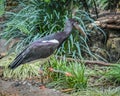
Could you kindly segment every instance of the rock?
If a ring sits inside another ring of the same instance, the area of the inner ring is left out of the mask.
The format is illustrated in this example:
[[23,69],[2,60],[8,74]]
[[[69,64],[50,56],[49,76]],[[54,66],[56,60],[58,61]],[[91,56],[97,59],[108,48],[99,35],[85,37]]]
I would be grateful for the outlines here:
[[47,89],[49,88],[40,89],[39,87],[33,86],[31,85],[33,84],[24,83],[26,84],[20,83],[17,82],[19,81],[4,81],[0,79],[0,96],[70,96],[70,95],[62,93],[61,92],[54,89]]
[[104,31],[106,35],[107,36],[105,36],[98,31],[99,32],[95,31],[97,32],[92,32],[90,37],[89,38],[89,43],[88,41],[91,51],[99,56],[100,56],[100,58],[98,57],[99,60],[103,60],[103,59],[109,62],[117,62],[120,58],[120,31],[116,30],[104,29]]
[[111,57],[111,62],[116,61],[120,59],[120,38],[119,37],[117,38],[109,38],[107,42],[107,50],[108,50]]

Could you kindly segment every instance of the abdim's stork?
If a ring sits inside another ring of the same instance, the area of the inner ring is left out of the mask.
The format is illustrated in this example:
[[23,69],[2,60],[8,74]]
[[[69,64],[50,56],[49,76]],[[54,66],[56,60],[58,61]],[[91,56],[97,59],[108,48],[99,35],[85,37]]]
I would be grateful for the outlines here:
[[44,37],[32,43],[20,53],[8,67],[11,69],[14,69],[22,64],[24,64],[28,62],[34,61],[34,60],[46,58],[53,54],[54,51],[59,48],[61,44],[65,41],[70,34],[74,25],[75,27],[77,23],[74,19],[68,19],[66,22],[65,27],[63,31],[63,32],[54,33]]

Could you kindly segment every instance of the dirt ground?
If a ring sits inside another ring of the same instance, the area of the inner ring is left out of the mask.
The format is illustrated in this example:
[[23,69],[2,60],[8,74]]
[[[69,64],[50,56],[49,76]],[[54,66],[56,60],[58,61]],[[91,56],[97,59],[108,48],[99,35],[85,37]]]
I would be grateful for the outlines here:
[[0,78],[0,96],[70,96],[70,95],[62,93],[61,92],[54,89],[44,88],[40,88],[39,86],[35,86],[37,85],[30,83],[32,82],[25,81],[21,81],[7,80]]
[[1,67],[0,68],[0,96],[71,96],[67,94],[66,94],[54,89],[47,88],[41,84],[40,78],[36,77],[34,77],[31,79],[22,80],[18,80],[12,79],[4,78],[2,74],[3,73],[3,69],[5,68]]

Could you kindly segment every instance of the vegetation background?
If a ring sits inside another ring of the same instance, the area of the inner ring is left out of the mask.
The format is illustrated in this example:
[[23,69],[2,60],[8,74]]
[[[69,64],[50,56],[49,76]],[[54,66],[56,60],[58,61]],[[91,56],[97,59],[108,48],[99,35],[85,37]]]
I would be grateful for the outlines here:
[[[120,81],[119,70],[120,64],[119,66],[120,57],[114,63],[116,64],[112,64],[108,67],[100,67],[96,65],[86,66],[85,63],[86,60],[98,60],[106,62],[112,62],[112,56],[108,52],[109,59],[107,59],[103,56],[101,54],[97,54],[97,52],[92,50],[91,46],[94,42],[91,41],[92,36],[97,33],[100,33],[100,40],[106,41],[107,37],[107,32],[103,28],[98,26],[95,22],[99,17],[99,13],[107,11],[108,13],[115,14],[119,10],[120,4],[119,0],[13,0],[0,0],[0,16],[5,18],[4,22],[1,22],[0,24],[4,29],[0,34],[0,38],[4,38],[7,39],[6,45],[14,39],[18,41],[12,47],[9,51],[10,55],[2,59],[0,65],[5,67],[3,74],[4,77],[21,79],[30,78],[34,76],[39,76],[38,70],[39,68],[39,61],[32,65],[26,64],[14,70],[10,70],[6,67],[20,51],[25,48],[25,46],[38,39],[41,37],[45,36],[54,32],[61,31],[63,30],[66,19],[70,18],[74,18],[78,21],[80,25],[81,30],[88,36],[85,37],[74,29],[67,41],[62,44],[62,45],[57,51],[54,56],[50,58],[51,66],[47,63],[42,66],[44,70],[44,78],[48,78],[47,82],[47,86],[56,88],[60,90],[63,89],[69,89],[71,90],[66,92],[71,92],[77,96],[82,93],[86,96],[88,96],[87,94],[94,96],[111,96],[114,94],[119,94],[119,88],[112,90],[112,89],[119,85]],[[103,92],[99,89],[104,86],[108,86],[105,89],[111,88],[108,90]],[[97,87],[98,90],[93,91],[92,86]],[[59,60],[56,60],[56,57],[61,57],[63,58]],[[54,71],[50,72],[49,67]],[[72,60],[71,62],[67,59],[71,58]],[[88,27],[92,24],[92,28]],[[13,7],[7,7],[11,5]],[[11,52],[16,52],[12,54]],[[71,75],[66,74],[70,73]],[[95,40],[97,40],[93,38]]]

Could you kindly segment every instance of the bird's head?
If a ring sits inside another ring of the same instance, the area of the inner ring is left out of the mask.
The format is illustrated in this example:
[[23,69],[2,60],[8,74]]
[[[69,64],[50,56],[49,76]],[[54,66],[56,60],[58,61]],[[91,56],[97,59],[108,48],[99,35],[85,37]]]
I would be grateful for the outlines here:
[[72,18],[70,20],[69,18],[67,22],[71,23],[73,27],[79,31],[81,35],[82,35],[86,37],[86,34],[81,28],[78,21],[76,19]]
[[71,24],[74,26],[75,23],[78,23],[76,19],[72,18],[70,18],[65,22]]
[[65,26],[64,31],[69,32],[70,32],[70,29],[71,31],[75,23],[77,23],[77,21],[75,19],[71,18],[72,19],[67,19],[66,22]]

